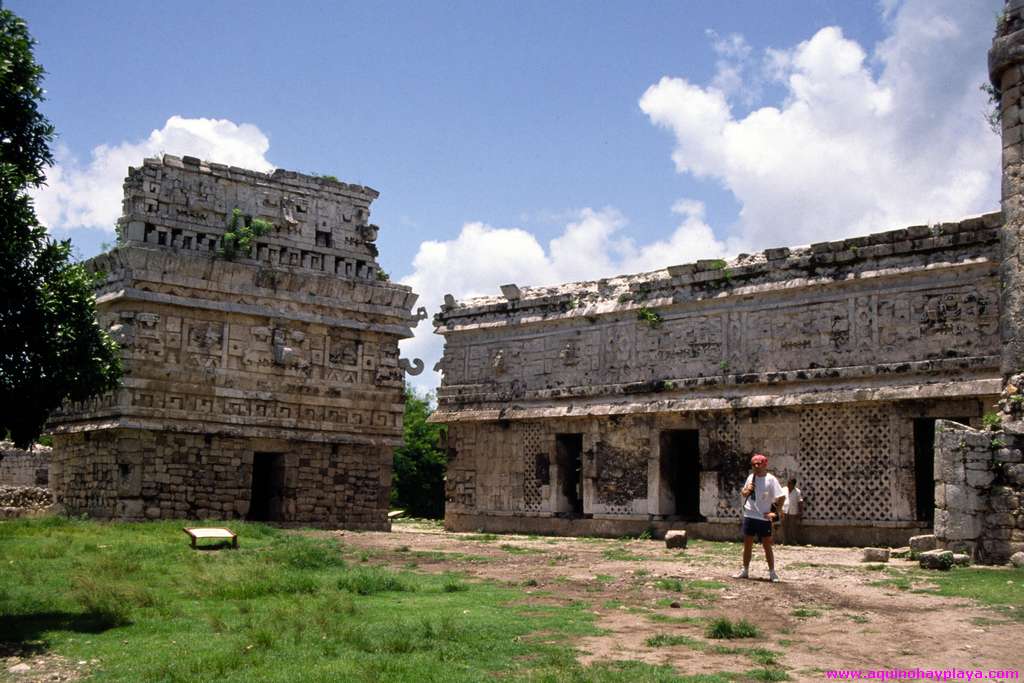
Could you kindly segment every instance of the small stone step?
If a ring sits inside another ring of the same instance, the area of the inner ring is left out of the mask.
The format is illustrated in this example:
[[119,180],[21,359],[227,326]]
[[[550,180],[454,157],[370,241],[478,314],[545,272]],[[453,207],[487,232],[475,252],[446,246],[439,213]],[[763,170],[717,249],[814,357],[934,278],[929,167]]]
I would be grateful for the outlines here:
[[687,532],[684,530],[671,530],[666,533],[665,538],[666,547],[672,549],[685,549],[687,546]]

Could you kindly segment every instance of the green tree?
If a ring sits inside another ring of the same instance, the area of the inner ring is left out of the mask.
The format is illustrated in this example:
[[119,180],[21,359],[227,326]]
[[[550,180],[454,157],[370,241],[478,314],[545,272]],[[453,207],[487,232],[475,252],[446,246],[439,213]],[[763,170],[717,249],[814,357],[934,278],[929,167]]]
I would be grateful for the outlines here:
[[405,389],[404,444],[395,449],[391,497],[392,504],[407,510],[409,514],[422,517],[441,518],[444,512],[444,479],[446,464],[446,454],[439,446],[444,433],[444,426],[426,422],[432,412],[429,395],[419,396],[408,384]]
[[42,78],[44,71],[33,59],[33,42],[25,22],[8,10],[0,9],[0,435],[8,433],[18,446],[26,447],[41,433],[48,415],[65,400],[82,400],[116,387],[121,373],[117,346],[100,328],[95,318],[94,277],[80,264],[72,263],[70,241],[52,241],[38,221],[27,190],[45,183],[45,167],[53,162],[49,146],[54,134],[53,126],[39,111],[39,102],[43,99]]

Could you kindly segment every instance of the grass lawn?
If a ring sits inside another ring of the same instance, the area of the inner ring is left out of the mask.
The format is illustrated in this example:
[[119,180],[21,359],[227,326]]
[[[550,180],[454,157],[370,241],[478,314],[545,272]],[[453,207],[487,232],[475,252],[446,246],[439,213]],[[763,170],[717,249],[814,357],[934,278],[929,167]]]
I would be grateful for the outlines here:
[[536,609],[522,604],[527,594],[493,584],[469,582],[457,576],[415,574],[378,566],[338,542],[309,538],[262,525],[232,522],[242,544],[240,550],[195,551],[177,522],[127,524],[49,518],[0,522],[0,640],[5,650],[21,654],[49,650],[73,660],[98,660],[91,680],[148,681],[426,681],[475,681],[494,676],[521,680],[680,681],[670,669],[629,662],[584,668],[577,664],[569,637],[597,633],[591,612],[582,604]]
[[1024,622],[1024,570],[986,567],[955,567],[948,571],[929,571],[914,569],[903,569],[885,568],[884,573],[888,577],[875,581],[872,585],[946,596],[967,598],[991,607],[1014,621]]

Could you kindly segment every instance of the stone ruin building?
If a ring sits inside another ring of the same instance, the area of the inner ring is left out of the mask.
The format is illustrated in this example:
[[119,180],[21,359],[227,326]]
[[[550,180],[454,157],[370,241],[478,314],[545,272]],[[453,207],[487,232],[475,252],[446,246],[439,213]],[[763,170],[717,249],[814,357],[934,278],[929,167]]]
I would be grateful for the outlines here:
[[1008,0],[998,23],[988,62],[991,83],[998,95],[1002,129],[1002,215],[1000,264],[1001,286],[1000,314],[1002,391],[998,407],[1002,422],[998,430],[978,431],[953,422],[942,422],[937,427],[934,534],[944,548],[968,553],[984,562],[999,563],[1016,554],[1015,560],[1024,559],[1024,525],[1024,325],[1024,271],[1022,267],[1024,227],[1024,122],[1022,94],[1024,87],[1024,0]]
[[706,538],[736,537],[741,488],[752,451],[767,453],[777,477],[797,476],[806,500],[804,539],[813,543],[898,544],[930,527],[933,514],[933,452],[935,419],[948,418],[977,425],[1000,391],[999,276],[999,214],[991,214],[956,223],[914,227],[794,249],[772,249],[730,261],[704,261],[631,276],[545,288],[502,287],[503,296],[448,303],[435,320],[446,340],[436,420],[448,423],[447,528],[618,535],[679,525]]
[[[68,406],[50,422],[55,444],[49,479],[56,498],[68,513],[120,519],[191,518],[240,518],[386,530],[393,447],[402,441],[404,371],[419,372],[399,356],[398,343],[426,313],[410,314],[417,297],[408,287],[389,282],[376,263],[378,227],[369,223],[369,207],[379,193],[369,188],[281,170],[266,174],[185,157],[163,156],[128,171],[118,247],[89,261],[89,268],[106,274],[98,292],[98,318],[123,348],[124,380],[119,390],[90,402]],[[221,252],[224,232],[252,225],[272,224],[248,252],[229,259]]]
[[[446,341],[435,421],[449,424],[446,524],[448,529],[610,535],[683,527],[702,538],[736,538],[741,488],[752,452],[766,452],[779,479],[797,476],[806,501],[802,541],[823,544],[898,545],[932,529],[942,546],[972,553],[979,561],[1000,562],[1024,548],[1024,457],[1024,272],[1024,143],[1024,0],[1011,0],[990,55],[991,80],[1002,96],[1003,211],[955,222],[915,226],[802,247],[770,249],[730,261],[706,260],[635,275],[549,287],[502,286],[501,295],[457,301],[450,294],[434,322]],[[980,431],[1002,393],[1004,432]]]

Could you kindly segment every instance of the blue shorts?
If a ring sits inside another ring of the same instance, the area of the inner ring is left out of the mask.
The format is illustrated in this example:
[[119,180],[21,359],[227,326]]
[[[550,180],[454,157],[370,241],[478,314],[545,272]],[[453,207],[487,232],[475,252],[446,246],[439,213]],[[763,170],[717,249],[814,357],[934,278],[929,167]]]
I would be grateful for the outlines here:
[[756,536],[758,541],[762,541],[766,538],[772,537],[772,525],[770,521],[764,520],[760,520],[748,517],[743,517],[741,529],[744,536]]

